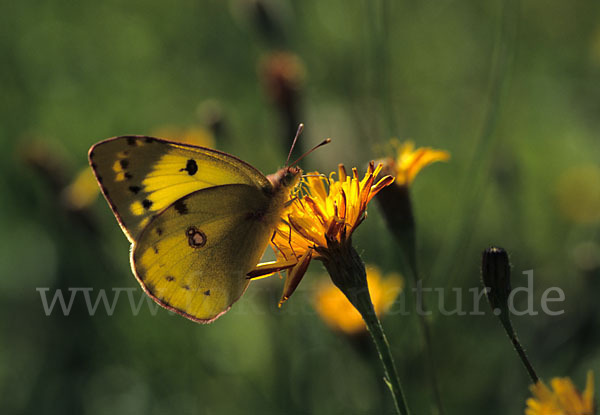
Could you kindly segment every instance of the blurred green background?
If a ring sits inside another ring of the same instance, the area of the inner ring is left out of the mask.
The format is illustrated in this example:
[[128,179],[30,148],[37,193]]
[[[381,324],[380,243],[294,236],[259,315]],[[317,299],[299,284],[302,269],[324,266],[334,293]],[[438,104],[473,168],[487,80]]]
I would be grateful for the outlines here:
[[[276,277],[255,282],[229,313],[207,327],[143,304],[135,317],[124,292],[109,317],[103,306],[91,317],[79,291],[67,317],[57,309],[46,317],[38,288],[62,289],[68,302],[69,288],[88,287],[93,301],[101,290],[129,287],[136,302],[144,297],[129,269],[127,242],[104,200],[98,197],[91,206],[77,210],[65,204],[65,188],[87,164],[87,148],[108,136],[199,129],[214,137],[216,146],[270,173],[283,165],[295,123],[307,124],[300,146],[305,149],[329,136],[334,141],[302,162],[304,170],[334,171],[339,163],[363,168],[370,159],[383,156],[390,136],[450,151],[453,159],[422,171],[412,188],[419,233],[419,255],[426,287],[445,288],[448,309],[456,303],[453,287],[462,288],[464,309],[473,307],[468,288],[479,287],[480,252],[493,243],[511,252],[514,286],[526,285],[523,270],[534,269],[536,311],[541,294],[552,285],[565,290],[564,314],[514,317],[514,325],[541,377],[571,376],[581,389],[587,369],[600,370],[597,294],[600,287],[600,157],[600,3],[596,1],[375,1],[371,2],[319,1],[97,1],[4,2],[0,8],[1,145],[0,160],[0,405],[3,414],[162,414],[380,414],[394,411],[373,348],[365,336],[350,337],[327,328],[313,308],[315,285],[326,277],[320,263],[313,263],[298,291],[281,309],[276,308],[284,281]],[[483,316],[432,315],[436,367],[446,413],[522,414],[530,383],[500,326],[482,300]],[[417,318],[392,312],[383,319],[409,403],[415,414],[432,414],[432,396],[425,370]],[[387,273],[399,270],[397,248],[374,203],[354,239],[365,261]],[[292,58],[278,64],[273,52],[293,52]],[[436,310],[437,295],[427,301]]]

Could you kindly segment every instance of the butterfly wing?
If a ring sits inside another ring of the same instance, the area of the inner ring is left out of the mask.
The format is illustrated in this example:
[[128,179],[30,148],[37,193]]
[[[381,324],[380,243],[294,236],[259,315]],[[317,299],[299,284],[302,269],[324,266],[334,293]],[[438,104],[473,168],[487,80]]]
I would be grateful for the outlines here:
[[133,245],[131,261],[136,276],[146,292],[159,304],[193,320],[206,323],[212,321],[228,310],[247,288],[249,281],[246,275],[259,261],[273,231],[272,212],[279,210],[272,204],[276,201],[254,186],[243,184],[229,184],[204,189],[182,197],[149,222]]
[[263,174],[250,165],[228,154],[207,148],[175,143],[151,137],[141,136],[122,136],[103,141],[93,146],[89,152],[89,160],[95,175],[108,202],[129,240],[133,242],[153,217],[182,197],[199,190],[214,186],[229,184],[244,184],[260,188],[270,188],[270,183]]

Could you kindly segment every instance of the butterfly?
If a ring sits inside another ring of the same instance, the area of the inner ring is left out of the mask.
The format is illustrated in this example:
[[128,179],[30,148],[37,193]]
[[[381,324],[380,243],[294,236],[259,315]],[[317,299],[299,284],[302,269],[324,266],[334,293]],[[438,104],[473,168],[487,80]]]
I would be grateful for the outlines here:
[[104,195],[123,231],[132,244],[130,256],[132,271],[145,292],[161,306],[194,321],[204,323],[211,322],[229,310],[233,303],[239,299],[249,285],[249,272],[253,270],[253,277],[273,273],[289,265],[266,266],[257,272],[256,267],[266,248],[293,189],[299,183],[302,172],[297,166],[287,166],[267,177],[248,163],[221,151],[144,136],[122,136],[101,141],[90,148],[88,156],[89,162]]

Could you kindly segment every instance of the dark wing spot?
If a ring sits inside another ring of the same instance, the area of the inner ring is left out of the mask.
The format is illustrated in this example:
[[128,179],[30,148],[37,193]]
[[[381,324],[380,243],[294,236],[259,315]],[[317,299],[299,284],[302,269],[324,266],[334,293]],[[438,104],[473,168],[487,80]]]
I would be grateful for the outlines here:
[[132,146],[136,145],[136,137],[127,137],[127,143]]
[[97,165],[96,164],[92,162],[91,165],[91,166],[93,169],[97,169]]
[[130,186],[129,189],[132,193],[137,194],[141,189],[141,187],[137,186]]
[[182,288],[184,288],[186,290],[190,290],[190,286],[186,284],[187,285],[183,285]]
[[165,277],[166,280],[170,282],[175,280],[175,277],[169,275]]
[[195,227],[191,226],[186,231],[186,235],[188,238],[188,244],[193,248],[199,248],[205,245],[207,241],[207,238],[205,233]]
[[196,161],[192,159],[189,159],[186,164],[186,167],[179,170],[182,171],[187,171],[189,175],[193,175],[197,173],[198,169],[198,167]]
[[97,176],[97,180],[100,184],[101,183],[103,182],[103,178],[101,176]]
[[157,253],[158,255],[159,251],[157,246],[153,246],[153,249],[156,255]]
[[145,137],[145,141],[146,143],[150,143],[154,142],[154,138],[150,137]]
[[147,199],[144,199],[142,202],[143,207],[147,210],[152,206],[153,202]]
[[160,236],[161,236],[163,232],[161,228],[157,228],[156,231],[157,235]]
[[188,213],[188,209],[186,204],[185,204],[184,200],[180,199],[174,203],[174,207],[177,212],[182,215]]
[[129,180],[133,177],[129,172],[125,172],[124,176]]
[[206,291],[205,290],[204,295],[209,296],[211,294],[210,289]]
[[129,164],[129,160],[127,159],[123,159],[121,160],[120,161],[120,165],[122,169],[127,169],[127,168]]

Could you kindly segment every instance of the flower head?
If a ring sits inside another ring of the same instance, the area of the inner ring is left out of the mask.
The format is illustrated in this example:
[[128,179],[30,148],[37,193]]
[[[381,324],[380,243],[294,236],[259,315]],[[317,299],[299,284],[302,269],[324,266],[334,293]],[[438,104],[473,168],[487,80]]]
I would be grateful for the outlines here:
[[401,247],[401,254],[405,256],[404,260],[415,270],[416,257],[415,226],[412,203],[410,195],[410,185],[420,170],[424,167],[434,162],[448,160],[450,156],[448,152],[425,147],[414,149],[414,142],[408,141],[402,144],[392,139],[391,144],[397,148],[397,158],[389,157],[381,161],[384,166],[382,172],[394,176],[396,180],[394,186],[390,186],[380,192],[377,198],[388,227]]
[[552,390],[541,381],[531,386],[532,398],[527,399],[526,403],[527,407],[525,411],[525,415],[591,415],[595,414],[593,373],[589,371],[587,377],[586,387],[583,393],[579,393],[569,378],[553,378],[550,383]]
[[331,173],[329,179],[316,172],[308,175],[300,189],[301,193],[294,198],[284,216],[284,222],[277,227],[273,245],[280,253],[291,252],[293,256],[299,257],[293,248],[297,245],[302,248],[327,248],[328,240],[336,240],[342,242],[350,238],[353,232],[364,219],[367,206],[370,201],[380,190],[394,181],[393,177],[387,176],[374,183],[376,177],[382,169],[382,165],[375,166],[371,162],[363,179],[359,179],[358,172],[355,167],[349,177],[344,166],[340,164],[338,174],[338,180],[332,179],[335,173]]
[[[323,281],[318,288],[315,297],[315,306],[318,313],[326,324],[335,330],[343,332],[347,334],[357,334],[365,331],[366,327],[365,323],[360,314],[352,305],[340,290],[333,285],[330,281]],[[367,266],[367,282],[373,305],[378,316],[385,314],[391,307],[403,287],[403,280],[398,274],[391,274],[382,279],[380,271],[375,267]]]
[[365,218],[368,202],[382,189],[395,181],[391,176],[385,176],[375,183],[375,179],[382,169],[382,164],[375,167],[372,161],[362,181],[356,169],[352,169],[352,175],[348,175],[343,165],[339,166],[338,179],[334,180],[334,172],[328,178],[317,173],[311,173],[304,180],[298,194],[293,196],[280,224],[276,228],[271,244],[277,254],[278,262],[290,265],[282,302],[289,297],[303,276],[311,260],[326,255],[330,243],[348,243],[354,231]]
[[396,185],[401,186],[409,186],[422,168],[434,162],[441,161],[446,161],[450,158],[450,154],[446,151],[433,149],[429,147],[421,147],[416,149],[413,141],[407,141],[401,144],[396,140],[392,140],[391,144],[396,148],[397,155],[395,159],[391,157],[382,160],[384,167],[383,172],[396,177]]

